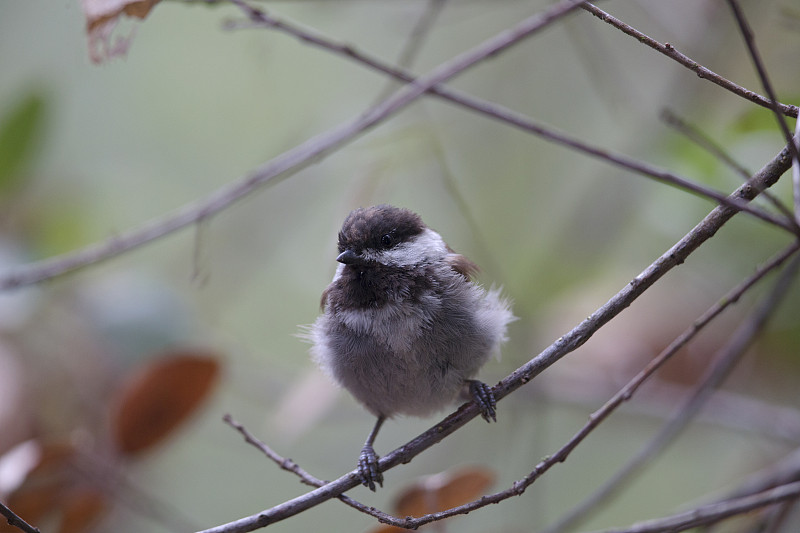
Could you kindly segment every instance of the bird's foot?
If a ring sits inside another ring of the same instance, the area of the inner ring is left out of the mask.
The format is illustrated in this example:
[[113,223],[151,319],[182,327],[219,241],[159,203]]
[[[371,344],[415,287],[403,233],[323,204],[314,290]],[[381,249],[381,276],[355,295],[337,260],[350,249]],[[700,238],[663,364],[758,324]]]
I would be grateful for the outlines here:
[[374,492],[376,489],[375,485],[376,483],[382,487],[383,479],[383,475],[378,469],[378,457],[371,445],[367,444],[362,448],[359,458],[358,465],[359,476],[363,485],[367,487]]
[[496,421],[496,400],[491,387],[480,381],[476,380],[469,380],[469,389],[472,400],[478,405],[482,416],[487,422]]

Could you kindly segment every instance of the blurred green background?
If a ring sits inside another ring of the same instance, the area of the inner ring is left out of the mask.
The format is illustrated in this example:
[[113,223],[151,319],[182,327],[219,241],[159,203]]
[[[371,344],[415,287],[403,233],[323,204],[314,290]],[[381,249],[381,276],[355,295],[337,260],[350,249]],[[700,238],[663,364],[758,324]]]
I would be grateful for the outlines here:
[[[296,332],[316,318],[320,294],[333,275],[336,232],[353,207],[384,202],[409,207],[482,268],[481,282],[504,286],[517,316],[501,360],[486,365],[481,378],[492,384],[535,355],[601,305],[697,223],[714,205],[437,100],[424,99],[321,162],[261,190],[207,221],[108,261],[33,287],[0,293],[0,398],[0,454],[25,439],[78,439],[89,450],[104,448],[105,409],[123,377],[171,346],[201,346],[222,353],[223,377],[213,399],[167,442],[121,469],[136,491],[121,491],[99,531],[172,531],[160,515],[177,513],[195,528],[210,527],[269,507],[305,491],[290,474],[278,470],[220,420],[226,412],[317,477],[331,480],[352,468],[373,418],[319,374]],[[384,76],[268,29],[224,30],[223,22],[244,18],[234,6],[164,1],[141,23],[125,21],[118,30],[135,34],[127,56],[92,65],[79,2],[0,2],[0,271],[107,239],[208,194],[295,145],[364,111],[388,87]],[[596,145],[632,156],[724,191],[737,187],[739,177],[658,118],[665,107],[701,128],[746,167],[756,171],[779,151],[783,144],[772,115],[706,81],[582,11],[451,81],[454,88],[495,101]],[[558,449],[608,397],[725,291],[790,240],[786,234],[741,215],[590,342],[501,403],[496,426],[476,422],[403,467],[387,472],[385,488],[374,495],[357,488],[352,496],[387,510],[400,489],[417,477],[465,464],[483,464],[496,473],[498,491],[529,472],[540,459]],[[582,531],[664,515],[707,494],[733,488],[750,472],[779,459],[800,442],[797,384],[798,300],[795,288],[765,338],[728,382],[731,393],[768,413],[785,413],[780,421],[738,411],[726,418],[724,398],[620,497],[592,517]],[[592,492],[651,437],[756,299],[751,294],[666,370],[667,401],[652,388],[596,431],[571,457],[517,498],[452,521],[451,531],[538,531]],[[602,8],[740,85],[762,92],[729,11],[721,1],[603,2]],[[429,3],[421,1],[333,1],[259,2],[275,16],[291,19],[388,61],[395,61]],[[454,0],[445,3],[412,66],[420,74],[548,5],[544,2]],[[799,102],[800,6],[792,0],[744,3],[762,53],[782,102]],[[272,527],[278,531],[367,531],[375,522],[334,501]],[[388,423],[377,440],[378,454],[397,447],[437,421],[402,419]],[[791,197],[787,174],[775,192],[787,202]]]

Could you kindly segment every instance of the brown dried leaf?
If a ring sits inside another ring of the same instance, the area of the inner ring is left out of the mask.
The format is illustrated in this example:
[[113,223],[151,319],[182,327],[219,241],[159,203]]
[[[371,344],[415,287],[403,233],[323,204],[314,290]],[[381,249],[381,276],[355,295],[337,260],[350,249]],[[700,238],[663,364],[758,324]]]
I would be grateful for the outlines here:
[[[24,444],[37,454],[24,480],[7,497],[8,507],[29,523],[33,524],[61,521],[57,533],[81,533],[88,530],[108,509],[112,493],[93,485],[95,481],[87,479],[86,475],[80,471],[80,452],[72,443],[60,441],[43,444],[35,439]],[[18,533],[20,529],[0,522],[0,533],[13,532]]]
[[112,44],[112,33],[122,14],[143,20],[160,0],[82,0],[82,5],[87,23],[87,34],[89,38],[89,51],[91,59],[97,63],[101,62],[105,59],[126,53],[131,41],[132,36],[119,36]]
[[131,456],[140,453],[161,441],[194,412],[208,395],[216,383],[219,373],[218,358],[213,354],[197,350],[193,351],[172,352],[161,357],[127,380],[116,400],[116,407],[111,420],[113,439],[120,453]]
[[29,479],[41,476],[51,476],[66,469],[74,460],[76,453],[75,446],[69,442],[57,441],[40,446],[40,451],[39,460],[36,466],[29,475]]
[[[70,466],[74,460],[75,450],[71,444],[61,442],[57,443],[42,444],[38,441],[30,441],[29,445],[34,446],[38,454],[34,465],[27,474],[21,485],[8,495],[7,502],[8,507],[29,523],[39,522],[42,518],[58,511],[65,495],[68,491],[72,480],[70,476]],[[0,525],[0,533],[13,532],[18,533],[18,529],[9,525],[2,521]]]
[[[40,522],[43,517],[57,509],[63,497],[64,487],[51,484],[28,488],[24,486],[9,495],[6,502],[7,506],[28,523],[33,524]],[[20,529],[9,524],[4,520],[0,520],[0,533],[19,533]]]
[[409,530],[406,529],[384,524],[381,524],[372,529],[368,530],[368,533],[407,533]]
[[490,470],[480,467],[465,467],[425,477],[419,482],[402,493],[394,506],[399,516],[419,516],[444,510],[464,504],[476,499],[494,482],[494,475]]
[[148,15],[150,11],[160,0],[82,0],[82,7],[87,20],[87,31],[91,32],[99,26],[105,23],[116,19],[123,14],[143,19]]
[[63,505],[61,522],[58,533],[80,533],[88,531],[91,526],[98,521],[108,508],[108,503],[106,495],[97,489],[87,488],[76,488],[71,491]]

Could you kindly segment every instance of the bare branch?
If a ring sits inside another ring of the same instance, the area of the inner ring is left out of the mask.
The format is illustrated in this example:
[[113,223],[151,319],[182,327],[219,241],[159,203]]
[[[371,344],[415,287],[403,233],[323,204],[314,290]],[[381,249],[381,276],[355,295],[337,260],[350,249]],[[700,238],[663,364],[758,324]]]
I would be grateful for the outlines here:
[[790,501],[800,497],[800,482],[785,485],[750,496],[721,501],[705,505],[689,511],[663,518],[642,522],[629,528],[621,529],[609,529],[597,533],[675,533],[696,527],[716,523],[728,518],[778,503]]
[[41,533],[39,529],[30,525],[0,501],[0,515],[6,518],[7,522],[10,526],[15,527],[26,533]]
[[[698,77],[708,80],[731,92],[763,107],[771,109],[772,105],[770,99],[742,87],[728,80],[696,62],[687,56],[676,50],[674,46],[668,43],[662,44],[586,1],[582,8],[603,21],[613,26],[642,43],[672,59],[696,73]],[[775,102],[778,108],[785,116],[798,117],[798,107]]]
[[410,34],[404,47],[398,59],[397,64],[404,68],[411,66],[411,65],[419,53],[422,45],[426,39],[443,8],[446,0],[428,0],[428,5]]
[[315,477],[301,468],[297,463],[290,459],[281,456],[267,445],[258,439],[248,430],[241,424],[235,420],[229,413],[223,416],[224,423],[225,422],[240,433],[248,444],[250,444],[259,450],[268,458],[278,465],[281,469],[294,474],[299,477],[302,482],[308,485],[316,487],[323,486],[326,482]]

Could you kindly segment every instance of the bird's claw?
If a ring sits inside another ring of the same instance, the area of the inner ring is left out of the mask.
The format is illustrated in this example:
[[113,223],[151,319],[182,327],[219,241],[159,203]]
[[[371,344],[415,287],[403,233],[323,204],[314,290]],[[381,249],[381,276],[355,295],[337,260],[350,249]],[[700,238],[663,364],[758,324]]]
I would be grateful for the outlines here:
[[491,387],[480,381],[472,379],[469,383],[469,389],[472,400],[479,408],[482,416],[487,422],[496,421],[496,400]]
[[383,476],[378,467],[378,457],[371,445],[365,445],[360,454],[358,464],[358,471],[362,484],[374,492],[376,490],[375,483],[382,487],[383,480]]

